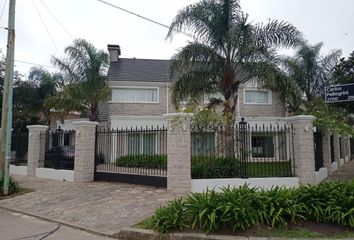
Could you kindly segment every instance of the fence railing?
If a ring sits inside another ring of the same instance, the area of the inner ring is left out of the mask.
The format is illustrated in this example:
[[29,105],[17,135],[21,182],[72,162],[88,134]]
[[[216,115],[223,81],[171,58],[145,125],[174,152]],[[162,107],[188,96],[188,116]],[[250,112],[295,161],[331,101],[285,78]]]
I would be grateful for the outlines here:
[[293,131],[292,126],[287,124],[265,125],[251,125],[242,121],[234,126],[201,126],[193,125],[191,133],[191,152],[192,178],[196,179],[201,178],[230,178],[271,177],[288,177],[294,175]]
[[59,128],[57,129],[50,129],[44,133],[41,141],[45,140],[45,146],[44,153],[45,151],[44,162],[44,167],[47,168],[61,169],[70,170],[74,170],[75,154],[75,130],[63,130]]
[[164,127],[144,127],[139,128],[109,129],[97,128],[96,135],[95,171],[99,172],[116,173],[121,173],[145,175],[166,176],[167,174],[167,129]]
[[317,172],[320,168],[324,167],[323,149],[323,136],[321,131],[320,130],[316,130],[318,131],[314,132],[314,146],[315,164],[315,169]]
[[10,164],[19,166],[20,165],[27,165],[28,155],[28,138],[29,134],[27,129],[20,129],[12,131],[11,148],[11,155]]

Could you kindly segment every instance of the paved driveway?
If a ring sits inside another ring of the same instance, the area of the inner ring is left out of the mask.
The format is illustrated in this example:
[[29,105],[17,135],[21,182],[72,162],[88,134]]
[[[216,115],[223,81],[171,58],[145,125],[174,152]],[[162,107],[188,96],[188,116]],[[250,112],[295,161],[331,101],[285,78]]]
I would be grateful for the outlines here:
[[89,183],[75,183],[46,180],[40,180],[35,178],[23,177],[16,177],[22,187],[34,189],[37,191],[13,198],[0,201],[0,206],[6,208],[37,216],[78,227],[89,230],[108,235],[116,234],[121,228],[131,226],[141,221],[152,214],[157,207],[175,197],[164,189],[124,184],[97,182]]

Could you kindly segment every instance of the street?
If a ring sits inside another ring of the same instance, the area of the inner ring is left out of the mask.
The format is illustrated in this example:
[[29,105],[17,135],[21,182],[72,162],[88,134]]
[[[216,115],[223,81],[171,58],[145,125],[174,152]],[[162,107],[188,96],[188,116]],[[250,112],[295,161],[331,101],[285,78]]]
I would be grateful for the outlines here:
[[72,228],[59,224],[51,222],[44,221],[33,217],[18,213],[0,209],[0,240],[61,240],[65,239],[76,240],[107,240],[112,238],[96,235],[83,231]]

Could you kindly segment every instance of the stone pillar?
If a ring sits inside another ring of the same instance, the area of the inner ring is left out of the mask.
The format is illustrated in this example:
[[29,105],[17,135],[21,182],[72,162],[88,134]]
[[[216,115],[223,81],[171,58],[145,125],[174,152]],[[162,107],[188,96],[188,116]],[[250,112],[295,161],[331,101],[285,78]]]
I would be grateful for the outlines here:
[[29,129],[28,154],[27,173],[28,176],[35,177],[36,175],[36,168],[39,167],[43,166],[44,162],[45,147],[45,133],[48,128],[48,126],[38,125],[31,125],[26,127]]
[[349,136],[348,139],[348,147],[347,145],[348,149],[348,155],[349,161],[354,160],[352,159],[351,144],[351,140],[352,136]]
[[293,141],[294,151],[295,174],[299,177],[302,184],[315,184],[315,164],[314,147],[313,126],[313,122],[316,117],[309,115],[301,115],[292,117],[288,118],[288,120],[292,124],[294,131],[294,137]]
[[75,128],[76,139],[75,140],[75,153],[74,176],[74,182],[90,182],[94,180],[94,176],[95,142],[95,131],[98,124],[97,122],[83,121],[76,122],[72,122]]
[[323,150],[323,154],[324,168],[325,166],[330,174],[332,166],[331,160],[330,149],[330,136],[328,132],[323,132],[322,140]]
[[337,133],[333,133],[333,142],[334,152],[334,156],[335,162],[337,163],[338,169],[341,165],[340,164],[340,151],[339,134]]
[[168,122],[167,145],[167,156],[168,160],[167,167],[167,187],[168,191],[179,194],[189,194],[191,191],[191,122],[191,115],[184,113],[177,113],[173,114],[164,114],[164,115]]
[[344,157],[344,161],[347,162],[350,160],[350,148],[349,150],[350,142],[350,138],[347,136],[345,136],[343,144],[344,146],[345,153]]

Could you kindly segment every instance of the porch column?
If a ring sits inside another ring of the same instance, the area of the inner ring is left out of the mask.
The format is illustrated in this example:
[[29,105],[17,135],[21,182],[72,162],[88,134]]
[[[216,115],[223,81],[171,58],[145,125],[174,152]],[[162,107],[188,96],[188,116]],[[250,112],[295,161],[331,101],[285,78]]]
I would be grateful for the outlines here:
[[75,140],[75,153],[74,176],[74,182],[90,182],[94,180],[94,171],[95,149],[95,131],[98,124],[97,122],[83,121],[76,122],[72,122],[75,128],[76,139]]
[[179,194],[189,194],[191,191],[191,115],[184,113],[175,113],[173,114],[164,114],[168,122],[167,145],[167,187],[168,191]]
[[45,144],[45,133],[48,128],[48,126],[38,125],[29,125],[27,127],[29,131],[28,148],[28,153],[27,174],[28,176],[35,177],[36,175],[36,170],[38,167],[42,167],[44,166]]
[[314,151],[313,122],[316,117],[309,115],[301,115],[288,118],[288,121],[292,124],[294,131],[293,145],[295,169],[295,174],[299,177],[302,184],[315,184],[315,160]]

